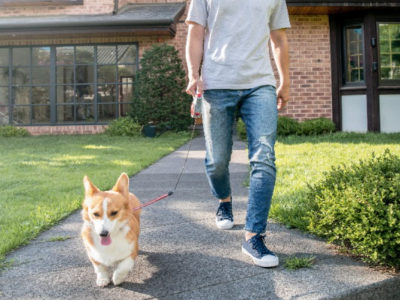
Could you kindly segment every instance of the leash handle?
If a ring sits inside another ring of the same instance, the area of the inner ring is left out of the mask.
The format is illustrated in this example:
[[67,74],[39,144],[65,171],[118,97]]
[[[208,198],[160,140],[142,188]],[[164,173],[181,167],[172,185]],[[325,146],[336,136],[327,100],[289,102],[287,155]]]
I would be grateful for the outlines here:
[[152,204],[167,197],[172,195],[174,193],[171,191],[169,192],[164,194],[158,197],[143,204],[139,206],[132,209],[132,211],[135,211]]

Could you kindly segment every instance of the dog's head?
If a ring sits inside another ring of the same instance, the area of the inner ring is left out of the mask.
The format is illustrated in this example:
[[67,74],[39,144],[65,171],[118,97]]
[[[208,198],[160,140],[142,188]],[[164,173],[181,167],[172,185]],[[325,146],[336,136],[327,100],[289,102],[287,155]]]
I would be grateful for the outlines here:
[[112,241],[111,237],[115,231],[120,229],[130,216],[129,199],[129,178],[127,174],[122,173],[114,187],[109,191],[102,192],[91,182],[87,176],[84,177],[85,197],[82,214],[84,221],[88,222],[92,224],[96,233],[100,236],[101,244],[105,246],[110,245]]

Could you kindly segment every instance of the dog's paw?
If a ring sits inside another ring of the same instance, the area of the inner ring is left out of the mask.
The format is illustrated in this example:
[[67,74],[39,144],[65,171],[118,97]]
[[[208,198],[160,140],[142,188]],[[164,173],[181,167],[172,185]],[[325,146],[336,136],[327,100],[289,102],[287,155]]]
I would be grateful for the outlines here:
[[112,278],[113,284],[117,286],[123,283],[125,280],[127,276],[127,273],[126,275],[118,274],[114,273]]
[[99,277],[98,277],[96,281],[97,286],[101,287],[105,287],[106,286],[110,283],[110,279],[109,278]]

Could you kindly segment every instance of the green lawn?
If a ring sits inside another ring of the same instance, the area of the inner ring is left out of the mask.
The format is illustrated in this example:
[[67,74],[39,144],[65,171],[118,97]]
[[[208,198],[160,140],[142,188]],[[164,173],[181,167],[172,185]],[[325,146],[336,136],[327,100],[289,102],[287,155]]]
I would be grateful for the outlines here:
[[23,137],[15,138],[0,138],[0,241],[0,260],[8,252],[26,243],[40,232],[54,224],[80,207],[83,199],[83,178],[86,174],[101,189],[107,189],[112,187],[119,175],[123,172],[133,175],[161,158],[177,148],[189,140],[191,132],[175,134],[171,133],[166,133],[155,139],[118,137],[110,137],[106,135],[58,136]]
[[347,165],[357,162],[361,159],[370,158],[373,151],[378,155],[382,155],[386,148],[390,149],[391,153],[400,156],[400,134],[374,134],[336,133],[322,136],[306,137],[299,136],[279,137],[276,146],[277,181],[270,212],[270,217],[279,222],[285,224],[289,227],[296,227],[302,229],[306,229],[308,222],[304,217],[308,209],[307,201],[304,195],[308,189],[307,184],[312,185],[322,179],[323,173],[330,170],[332,166],[336,166],[343,163]]

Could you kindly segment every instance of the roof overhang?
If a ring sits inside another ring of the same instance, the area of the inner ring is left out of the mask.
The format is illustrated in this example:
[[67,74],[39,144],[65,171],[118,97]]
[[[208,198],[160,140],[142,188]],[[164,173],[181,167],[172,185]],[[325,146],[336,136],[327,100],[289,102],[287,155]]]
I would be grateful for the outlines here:
[[387,8],[396,9],[400,9],[400,0],[381,1],[355,0],[339,1],[341,0],[314,0],[310,1],[302,0],[286,0],[288,8],[290,14],[294,15],[317,14],[332,14],[356,11],[374,8],[375,9],[382,9]]
[[102,15],[79,15],[57,16],[23,17],[0,18],[0,36],[10,36],[14,37],[18,36],[37,35],[80,35],[84,34],[105,35],[112,33],[120,33],[123,35],[167,35],[174,36],[176,32],[176,24],[185,11],[186,2],[178,3],[144,4],[129,4],[116,14]]

